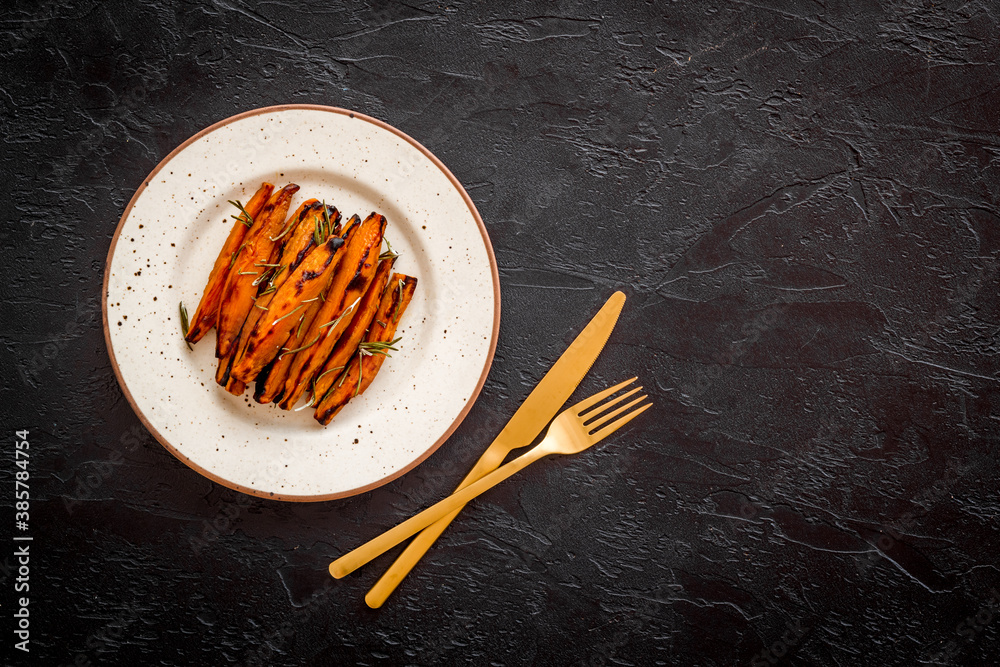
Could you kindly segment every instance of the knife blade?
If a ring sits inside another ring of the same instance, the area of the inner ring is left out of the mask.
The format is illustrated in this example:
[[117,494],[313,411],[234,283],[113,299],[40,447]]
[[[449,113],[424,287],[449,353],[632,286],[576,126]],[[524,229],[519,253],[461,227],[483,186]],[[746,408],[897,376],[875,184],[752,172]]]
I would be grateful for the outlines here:
[[[617,290],[559,358],[528,396],[455,491],[463,489],[498,467],[511,450],[529,445],[552,419],[580,383],[602,350],[615,326],[625,301],[625,295]],[[393,564],[366,595],[365,602],[372,608],[379,608],[391,593],[458,514],[459,509],[428,527],[418,534]]]

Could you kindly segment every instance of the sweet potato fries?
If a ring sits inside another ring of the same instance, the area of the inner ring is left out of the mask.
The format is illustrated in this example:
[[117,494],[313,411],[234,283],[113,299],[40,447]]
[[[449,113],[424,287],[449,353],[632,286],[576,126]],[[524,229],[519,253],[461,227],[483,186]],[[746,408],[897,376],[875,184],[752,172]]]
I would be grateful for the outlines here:
[[391,250],[380,254],[387,222],[384,216],[373,212],[363,220],[354,215],[342,228],[340,211],[312,198],[287,215],[298,186],[290,183],[279,190],[265,182],[244,207],[239,201],[229,202],[236,207],[235,222],[209,276],[205,291],[184,335],[186,343],[196,343],[211,329],[216,328],[217,383],[239,396],[255,381],[254,399],[262,403],[274,402],[289,411],[306,395],[317,420],[326,426],[351,398],[365,391],[400,338],[392,338],[416,288],[417,278],[391,272],[396,256]]

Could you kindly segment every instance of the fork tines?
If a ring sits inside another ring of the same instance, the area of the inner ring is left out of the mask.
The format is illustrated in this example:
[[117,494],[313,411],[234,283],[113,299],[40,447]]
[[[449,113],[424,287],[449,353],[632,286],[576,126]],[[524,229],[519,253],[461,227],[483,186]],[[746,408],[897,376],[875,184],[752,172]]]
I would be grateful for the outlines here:
[[635,382],[638,378],[634,377],[628,380],[596,394],[578,403],[573,408],[578,416],[583,419],[583,424],[588,430],[588,434],[593,436],[600,431],[600,437],[606,437],[650,407],[652,403],[647,403],[620,417],[624,413],[630,410],[646,399],[648,395],[642,395],[623,405],[620,404],[626,399],[641,391],[643,386],[635,387],[624,393],[610,398],[615,394]]

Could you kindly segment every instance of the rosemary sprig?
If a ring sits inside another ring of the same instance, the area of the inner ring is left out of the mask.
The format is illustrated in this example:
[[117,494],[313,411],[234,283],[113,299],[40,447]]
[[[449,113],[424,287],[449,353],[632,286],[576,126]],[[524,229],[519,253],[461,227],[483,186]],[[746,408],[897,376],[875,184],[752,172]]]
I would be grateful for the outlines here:
[[359,344],[359,353],[363,356],[372,356],[378,354],[386,356],[391,356],[388,351],[399,351],[394,345],[401,340],[401,336],[389,342],[381,341],[365,341]]
[[189,321],[188,314],[183,302],[179,302],[180,321],[183,337],[184,335],[185,343],[189,350],[193,350],[192,346],[187,340],[189,329]]
[[398,322],[399,314],[399,310],[403,295],[404,280],[401,278],[398,282],[398,297],[396,302],[393,320],[394,324]]
[[295,308],[291,311],[285,315],[279,318],[272,323],[272,326],[276,325],[277,323],[290,316],[305,306],[300,305]]
[[239,200],[230,200],[229,203],[236,207],[240,210],[241,214],[240,216],[234,215],[230,216],[233,218],[247,226],[249,228],[254,224],[254,218],[247,212],[242,204]]
[[399,253],[393,252],[391,245],[387,237],[383,237],[387,247],[387,251],[380,254],[379,256],[379,260],[391,259],[399,256]]
[[329,215],[329,210],[324,200],[322,203],[323,219],[325,223],[326,235],[327,239],[332,233],[332,224]]
[[313,236],[314,243],[318,246],[325,242],[331,233],[328,213],[325,202],[322,203],[322,214],[316,218]]

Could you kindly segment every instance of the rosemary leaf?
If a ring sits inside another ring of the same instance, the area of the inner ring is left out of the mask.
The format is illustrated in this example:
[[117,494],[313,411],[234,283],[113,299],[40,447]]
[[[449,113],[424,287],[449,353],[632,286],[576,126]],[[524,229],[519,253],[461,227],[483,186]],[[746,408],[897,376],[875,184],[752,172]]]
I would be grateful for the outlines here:
[[191,344],[186,340],[189,332],[189,321],[188,314],[183,302],[179,302],[180,321],[183,337],[184,335],[185,343],[189,350],[193,350]]
[[281,353],[278,358],[280,360],[284,356],[289,354],[293,354],[308,348],[315,344],[320,339],[319,334],[314,340],[307,344],[303,346],[290,350],[283,348]]
[[335,319],[320,326],[320,329],[331,326],[337,327],[335,326],[350,312],[352,312],[355,307],[360,300],[360,297],[359,297]]
[[339,366],[327,370],[320,374],[315,380],[317,382],[325,375],[337,370],[341,370],[345,368],[345,366]]
[[295,308],[291,311],[285,315],[279,318],[272,323],[272,326],[276,325],[277,323],[290,316],[305,306],[300,305]]
[[236,207],[240,210],[241,214],[240,216],[233,215],[231,217],[242,223],[248,227],[252,227],[255,219],[247,212],[242,204],[239,200],[230,200],[229,203]]
[[329,210],[324,200],[322,203],[323,219],[325,223],[325,234],[327,238],[332,234],[332,226],[331,221],[329,215]]
[[278,277],[289,265],[282,264],[275,270],[270,279],[269,284],[269,288],[274,287],[275,281]]
[[362,356],[360,353],[360,347],[359,349],[358,372],[359,376],[357,386],[354,393],[355,398],[359,394],[361,386],[362,380],[363,371]]
[[290,218],[288,224],[281,232],[278,236],[271,238],[269,237],[272,242],[278,241],[283,237],[294,227],[296,220]]
[[237,250],[233,252],[230,263],[229,268],[231,269],[235,263],[238,256],[245,246],[246,244],[244,241]]
[[388,238],[383,237],[387,247],[387,251],[380,254],[379,256],[379,260],[391,259],[399,256],[399,253],[395,253],[392,249]]
[[393,346],[401,340],[401,336],[389,342],[381,341],[365,341],[359,344],[359,352],[364,356],[371,356],[375,354],[381,354],[385,356],[391,356],[388,351],[398,351],[398,348]]

